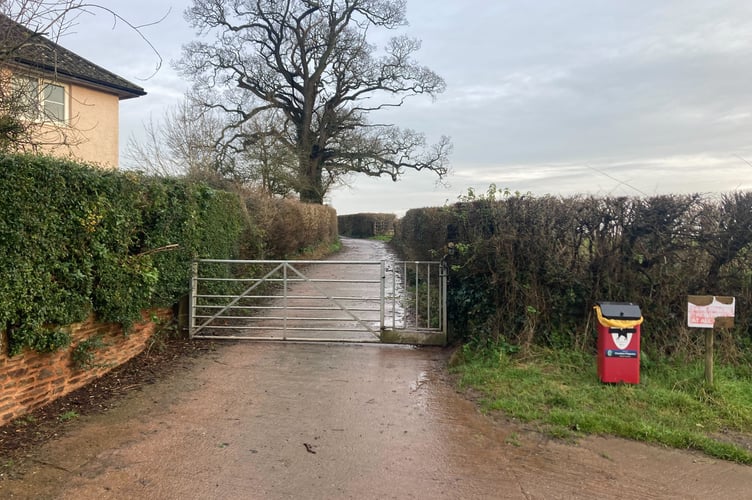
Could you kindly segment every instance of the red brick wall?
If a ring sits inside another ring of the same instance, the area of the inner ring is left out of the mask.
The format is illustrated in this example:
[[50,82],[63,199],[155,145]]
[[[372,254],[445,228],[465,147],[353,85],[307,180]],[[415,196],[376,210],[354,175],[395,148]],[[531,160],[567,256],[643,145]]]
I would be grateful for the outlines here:
[[[97,323],[91,318],[82,323],[71,325],[72,344],[68,348],[52,353],[39,353],[29,350],[12,357],[7,356],[7,345],[4,338],[0,356],[0,425],[7,423],[72,391],[83,386],[106,373],[115,367],[124,363],[144,350],[148,341],[156,330],[157,324],[150,319],[154,315],[160,320],[165,321],[172,318],[172,309],[160,309],[144,313],[144,321],[133,326],[128,335],[124,335],[121,327],[117,324]],[[101,334],[103,346],[92,351],[94,368],[77,368],[73,363],[72,352],[80,342]]]

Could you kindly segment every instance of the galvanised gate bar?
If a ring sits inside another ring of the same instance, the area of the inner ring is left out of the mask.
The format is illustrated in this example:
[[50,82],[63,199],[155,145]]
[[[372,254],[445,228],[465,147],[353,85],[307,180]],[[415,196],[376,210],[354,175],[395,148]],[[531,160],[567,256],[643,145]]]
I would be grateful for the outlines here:
[[429,261],[391,261],[235,260],[200,259],[193,262],[190,302],[189,332],[192,338],[345,342],[379,342],[442,345],[446,344],[446,268],[443,262]]

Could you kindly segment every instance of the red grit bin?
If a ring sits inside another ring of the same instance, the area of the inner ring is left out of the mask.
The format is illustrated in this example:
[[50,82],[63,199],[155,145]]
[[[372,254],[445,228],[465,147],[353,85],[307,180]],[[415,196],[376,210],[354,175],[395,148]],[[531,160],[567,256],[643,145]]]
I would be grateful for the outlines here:
[[626,302],[598,302],[594,308],[597,316],[597,360],[598,376],[603,383],[618,383],[639,384],[640,376],[640,326],[643,320],[639,306]]

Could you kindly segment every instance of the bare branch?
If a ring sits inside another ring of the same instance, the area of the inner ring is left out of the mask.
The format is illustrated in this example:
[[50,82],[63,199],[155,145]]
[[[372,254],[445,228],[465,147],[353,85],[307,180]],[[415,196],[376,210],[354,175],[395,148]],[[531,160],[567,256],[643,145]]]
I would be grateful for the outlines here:
[[[432,171],[442,179],[446,174],[451,145],[446,137],[430,148],[422,135],[387,125],[369,124],[368,116],[381,110],[402,106],[408,97],[424,94],[434,97],[445,89],[445,83],[436,73],[412,60],[421,46],[418,40],[404,36],[393,37],[381,57],[367,41],[367,34],[371,28],[392,29],[405,25],[405,0],[372,0],[368,1],[336,0],[321,1],[301,0],[239,2],[231,0],[195,0],[185,15],[205,38],[213,36],[212,41],[197,41],[186,45],[178,69],[194,81],[194,93],[201,96],[207,108],[225,110],[229,120],[221,134],[223,140],[237,143],[235,151],[250,146],[257,137],[275,137],[276,142],[288,148],[290,156],[297,159],[297,189],[304,201],[321,202],[328,189],[351,173],[398,178],[408,169]],[[268,133],[245,137],[244,127],[249,123],[265,123],[270,128]]]
[[[0,7],[0,120],[0,151],[33,151],[69,148],[85,141],[86,131],[78,126],[77,116],[51,116],[43,103],[45,92],[54,87],[63,70],[65,57],[59,53],[65,51],[56,45],[61,36],[73,28],[80,15],[98,10],[112,15],[114,23],[122,22],[145,42],[159,59],[152,77],[161,67],[162,59],[157,49],[143,33],[141,29],[161,22],[167,14],[158,20],[142,24],[135,24],[124,18],[114,10],[98,3],[86,3],[81,0],[0,0]],[[20,83],[29,78],[36,80],[32,85]],[[45,83],[41,78],[48,79],[53,83]]]
[[94,9],[106,12],[112,16],[113,20],[113,30],[119,20],[133,31],[146,43],[158,60],[153,73],[142,80],[147,80],[153,78],[161,68],[163,61],[161,54],[148,37],[146,37],[142,30],[145,27],[155,26],[165,20],[171,12],[171,7],[160,17],[153,21],[140,24],[134,24],[119,14],[114,10],[99,4],[87,4],[83,3],[75,7],[81,11],[90,12],[86,9]]

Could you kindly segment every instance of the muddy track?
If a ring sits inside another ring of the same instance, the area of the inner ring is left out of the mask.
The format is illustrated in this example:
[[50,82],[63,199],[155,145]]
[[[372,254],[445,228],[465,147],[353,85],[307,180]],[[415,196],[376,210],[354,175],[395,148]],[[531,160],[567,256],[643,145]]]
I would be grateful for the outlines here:
[[[549,440],[514,424],[497,421],[479,413],[473,403],[454,389],[445,371],[446,353],[443,349],[366,345],[255,343],[224,343],[200,356],[186,360],[167,376],[128,395],[103,413],[80,418],[65,434],[29,451],[14,478],[0,482],[1,498],[153,498],[157,499],[270,498],[542,498],[745,498],[752,480],[752,469],[699,455],[616,439],[591,437],[574,444]],[[346,241],[348,249],[377,258],[379,242]]]

